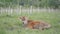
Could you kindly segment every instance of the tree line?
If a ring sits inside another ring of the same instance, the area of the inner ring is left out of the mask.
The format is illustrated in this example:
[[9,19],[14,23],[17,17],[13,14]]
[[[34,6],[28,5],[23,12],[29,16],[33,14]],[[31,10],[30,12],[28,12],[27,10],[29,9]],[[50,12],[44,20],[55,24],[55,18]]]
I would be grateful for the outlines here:
[[43,8],[60,8],[60,0],[0,0],[0,7],[6,7],[19,5],[20,6],[25,6],[30,7],[31,6]]

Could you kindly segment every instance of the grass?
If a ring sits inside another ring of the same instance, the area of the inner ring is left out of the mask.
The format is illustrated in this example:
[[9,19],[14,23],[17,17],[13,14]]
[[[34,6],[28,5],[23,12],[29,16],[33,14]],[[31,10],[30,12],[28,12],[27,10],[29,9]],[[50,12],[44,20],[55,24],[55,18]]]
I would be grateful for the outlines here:
[[[21,15],[11,14],[13,15],[7,15],[6,13],[2,14],[0,14],[0,34],[60,34],[60,12],[59,11],[57,12],[38,12],[40,13],[33,12],[33,14],[30,14],[24,13]],[[53,27],[47,30],[42,31],[38,30],[27,29],[27,30],[22,27],[22,22],[18,19],[20,18],[17,18],[21,16],[27,16],[31,19],[34,20],[43,20],[49,22],[52,26]]]

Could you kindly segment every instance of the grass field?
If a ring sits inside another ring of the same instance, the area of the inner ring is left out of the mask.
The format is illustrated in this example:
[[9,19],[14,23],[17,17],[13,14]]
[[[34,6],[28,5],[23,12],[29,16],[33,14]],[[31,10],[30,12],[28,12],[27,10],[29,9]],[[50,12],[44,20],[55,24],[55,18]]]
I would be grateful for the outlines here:
[[[52,12],[41,12],[37,13],[35,12],[32,14],[22,13],[22,15],[15,15],[17,14],[8,15],[4,13],[5,14],[0,14],[0,34],[60,34],[60,12],[59,11],[55,12],[56,11]],[[27,30],[22,27],[22,23],[19,19],[20,16],[28,16],[30,19],[35,20],[43,20],[49,22],[52,26],[53,27],[47,30],[39,31],[41,30],[35,30],[27,29]]]

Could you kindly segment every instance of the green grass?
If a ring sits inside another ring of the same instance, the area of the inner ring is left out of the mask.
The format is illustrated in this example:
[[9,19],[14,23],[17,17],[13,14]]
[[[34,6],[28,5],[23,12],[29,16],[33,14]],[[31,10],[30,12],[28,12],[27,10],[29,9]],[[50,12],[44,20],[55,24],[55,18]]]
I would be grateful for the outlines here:
[[[60,12],[49,12],[51,13],[47,12],[41,12],[37,13],[35,12],[32,14],[22,13],[22,15],[15,15],[17,14],[8,15],[4,13],[5,14],[0,14],[0,34],[60,34]],[[43,20],[49,22],[52,26],[53,27],[47,30],[42,30],[44,31],[37,30],[27,29],[27,30],[22,27],[22,22],[18,19],[20,18],[17,18],[21,16],[28,16],[30,19],[35,20]]]

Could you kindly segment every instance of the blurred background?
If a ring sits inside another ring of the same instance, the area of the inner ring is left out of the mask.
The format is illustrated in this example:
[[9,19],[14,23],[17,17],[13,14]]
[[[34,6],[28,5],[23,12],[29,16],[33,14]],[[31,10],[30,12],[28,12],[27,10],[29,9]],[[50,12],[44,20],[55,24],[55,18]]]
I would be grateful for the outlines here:
[[27,10],[28,13],[32,13],[34,11],[38,12],[36,11],[40,12],[38,11],[48,11],[46,10],[51,11],[49,10],[53,11],[54,9],[57,10],[55,9],[60,9],[60,0],[0,0],[0,13],[5,12],[6,14],[6,12],[10,14],[12,14],[14,12],[18,14],[20,14],[22,12],[26,12]]

